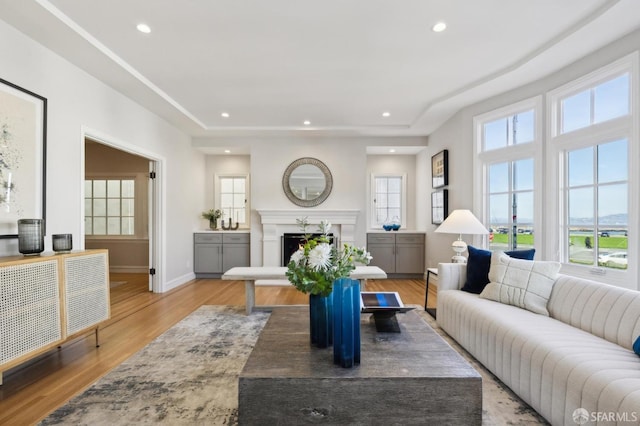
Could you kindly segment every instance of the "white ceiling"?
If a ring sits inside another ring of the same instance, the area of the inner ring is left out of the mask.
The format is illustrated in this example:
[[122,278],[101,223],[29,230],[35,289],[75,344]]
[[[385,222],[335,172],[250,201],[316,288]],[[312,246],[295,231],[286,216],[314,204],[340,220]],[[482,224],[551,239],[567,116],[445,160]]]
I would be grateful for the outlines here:
[[[0,0],[0,18],[195,137],[274,135],[358,135],[421,136],[430,134],[461,107],[542,77],[640,27],[640,0],[277,0],[261,1],[227,0]],[[445,21],[449,28],[440,34],[430,30],[437,21]],[[142,21],[152,28],[150,35],[138,32],[135,27]],[[222,112],[230,113],[229,119],[221,117]]]

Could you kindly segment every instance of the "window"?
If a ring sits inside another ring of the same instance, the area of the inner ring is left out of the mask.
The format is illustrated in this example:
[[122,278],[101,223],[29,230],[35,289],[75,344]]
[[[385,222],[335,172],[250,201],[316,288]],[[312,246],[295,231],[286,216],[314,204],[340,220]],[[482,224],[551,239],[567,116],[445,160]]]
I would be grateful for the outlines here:
[[508,250],[519,248],[533,248],[534,189],[534,162],[532,158],[522,160],[497,163],[488,166],[488,177],[487,200],[489,215],[489,227],[491,231],[489,245],[491,249]]
[[85,235],[135,235],[135,179],[86,179],[85,184]]
[[637,55],[631,55],[549,93],[550,129],[549,148],[553,158],[557,159],[557,189],[560,202],[557,232],[560,236],[560,259],[565,265],[564,272],[587,277],[592,274],[608,274],[607,282],[623,285],[629,281],[628,272],[635,276],[637,272],[637,264],[627,262],[628,258],[637,259],[637,244],[632,236],[635,229],[627,218],[637,216],[637,175],[630,166],[638,155],[637,143],[634,139],[634,121],[631,113],[635,104],[633,87],[637,77]]
[[514,145],[532,142],[534,141],[534,110],[531,109],[526,111],[517,113],[488,122],[482,124],[482,129],[483,133],[482,137],[483,151],[487,151]]
[[613,142],[567,151],[567,211],[569,230],[568,234],[569,262],[578,264],[603,266],[623,269],[627,268],[626,255],[627,245],[628,178],[627,161],[628,142],[625,138]]
[[247,180],[246,176],[219,176],[220,192],[220,207],[223,213],[223,219],[232,219],[233,223],[245,224],[247,221],[246,215],[247,187]]
[[402,223],[406,223],[406,175],[378,175],[374,174],[372,177],[372,198],[373,199],[371,228],[380,228],[385,223],[397,219]]
[[629,104],[630,100],[629,91],[629,72],[582,91],[576,94],[560,99],[560,108],[562,116],[561,123],[561,133],[566,133],[600,123],[629,114]]
[[540,163],[539,156],[540,136],[539,119],[542,103],[540,96],[474,118],[475,137],[478,153],[475,170],[481,196],[475,203],[476,211],[481,211],[481,219],[490,231],[487,244],[491,250],[509,250],[534,247],[534,235],[538,218],[536,204],[540,175],[536,170]]

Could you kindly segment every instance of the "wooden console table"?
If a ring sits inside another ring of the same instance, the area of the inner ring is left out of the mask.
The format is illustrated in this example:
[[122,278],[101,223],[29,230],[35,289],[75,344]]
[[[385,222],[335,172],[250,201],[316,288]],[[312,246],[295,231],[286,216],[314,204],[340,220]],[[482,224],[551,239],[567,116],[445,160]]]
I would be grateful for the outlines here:
[[46,253],[38,256],[17,256],[0,258],[0,385],[3,372],[25,361],[43,353],[94,328],[98,346],[98,325],[110,317],[108,250],[88,250],[61,254]]
[[[255,280],[287,280],[286,273],[287,267],[235,267],[230,269],[221,276],[223,280],[245,280],[245,302],[247,315],[255,309],[271,309],[275,306],[256,306],[255,301]],[[350,274],[351,278],[360,280],[362,289],[364,289],[367,279],[386,279],[387,275],[383,270],[375,266],[357,266],[354,271]]]

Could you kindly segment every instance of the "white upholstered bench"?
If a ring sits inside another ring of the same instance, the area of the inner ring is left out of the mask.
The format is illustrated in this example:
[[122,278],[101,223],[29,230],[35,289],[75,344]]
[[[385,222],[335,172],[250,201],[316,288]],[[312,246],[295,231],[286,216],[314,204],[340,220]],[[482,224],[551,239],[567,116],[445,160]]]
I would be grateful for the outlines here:
[[[247,315],[255,309],[266,309],[270,310],[274,306],[256,306],[255,301],[255,282],[258,280],[286,280],[287,267],[267,267],[262,266],[258,267],[235,267],[230,269],[221,276],[223,280],[245,280],[245,302]],[[383,270],[375,266],[357,266],[354,271],[350,274],[351,278],[360,280],[363,290],[367,279],[386,279],[387,275]]]

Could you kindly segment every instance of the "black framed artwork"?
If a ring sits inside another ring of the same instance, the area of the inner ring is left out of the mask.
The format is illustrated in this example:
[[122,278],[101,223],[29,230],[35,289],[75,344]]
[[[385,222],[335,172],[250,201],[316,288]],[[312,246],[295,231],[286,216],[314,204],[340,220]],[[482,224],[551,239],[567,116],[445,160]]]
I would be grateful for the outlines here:
[[17,220],[27,218],[45,219],[46,181],[46,145],[47,99],[28,90],[0,78],[0,238],[17,238]]
[[433,156],[431,160],[432,174],[432,188],[440,188],[448,185],[448,150],[443,150]]
[[445,219],[448,215],[448,190],[444,189],[443,190],[432,192],[431,209],[431,218],[432,224],[440,225]]

